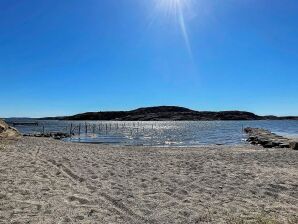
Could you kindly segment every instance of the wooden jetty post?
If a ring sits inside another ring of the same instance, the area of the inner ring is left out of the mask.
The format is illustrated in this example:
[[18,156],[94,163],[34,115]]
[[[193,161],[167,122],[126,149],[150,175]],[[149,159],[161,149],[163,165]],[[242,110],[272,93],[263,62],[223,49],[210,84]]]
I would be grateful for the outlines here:
[[81,124],[79,124],[79,130],[78,128],[79,132],[79,136],[80,136],[81,130]]
[[72,135],[72,130],[73,124],[71,122],[70,129],[70,138]]

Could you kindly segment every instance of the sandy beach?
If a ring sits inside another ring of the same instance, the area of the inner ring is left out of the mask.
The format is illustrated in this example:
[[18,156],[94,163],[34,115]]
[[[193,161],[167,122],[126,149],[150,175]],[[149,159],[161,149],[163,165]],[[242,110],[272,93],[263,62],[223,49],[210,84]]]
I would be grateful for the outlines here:
[[126,223],[246,223],[244,221],[274,220],[278,223],[298,223],[298,151],[286,149],[272,149],[268,150],[249,145],[237,146],[208,146],[193,148],[161,148],[139,147],[123,147],[99,145],[67,143],[50,139],[25,137],[17,141],[0,142],[0,223]]

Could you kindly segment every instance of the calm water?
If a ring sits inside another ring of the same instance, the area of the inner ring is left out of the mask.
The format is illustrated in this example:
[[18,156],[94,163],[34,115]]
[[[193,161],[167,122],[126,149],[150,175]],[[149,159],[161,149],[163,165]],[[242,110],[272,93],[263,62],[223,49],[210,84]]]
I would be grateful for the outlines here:
[[[75,134],[71,139],[66,139],[64,141],[83,142],[109,144],[128,145],[178,146],[194,146],[208,144],[245,144],[244,140],[246,136],[242,132],[242,127],[258,127],[268,129],[273,132],[283,135],[289,136],[298,137],[298,121],[178,121],[156,122],[127,122],[105,121],[89,121],[85,122],[71,121],[38,121],[40,126],[18,126],[17,128],[23,133],[38,133],[42,132],[42,126],[45,126],[45,132],[65,132],[69,133],[72,122]],[[78,135],[78,126],[81,125],[81,135]],[[88,134],[85,133],[86,123],[88,127]],[[9,122],[13,120],[7,120]]]

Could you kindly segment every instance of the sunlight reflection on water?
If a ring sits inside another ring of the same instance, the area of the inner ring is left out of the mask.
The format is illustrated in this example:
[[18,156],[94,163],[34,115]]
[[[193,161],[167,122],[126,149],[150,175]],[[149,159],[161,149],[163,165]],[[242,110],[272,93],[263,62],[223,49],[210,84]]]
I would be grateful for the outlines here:
[[[273,132],[287,135],[298,136],[298,121],[183,121],[141,122],[102,121],[38,121],[40,126],[22,126],[16,127],[23,133],[40,133],[44,125],[46,132],[62,132],[69,133],[70,125],[76,128],[73,137],[64,141],[68,141],[86,143],[116,144],[118,145],[173,146],[193,146],[209,144],[226,144],[230,145],[239,144],[245,144],[245,135],[242,131],[242,127],[258,127],[268,129]],[[78,135],[78,126],[81,125],[81,135]],[[86,123],[88,128],[88,134],[85,133]]]

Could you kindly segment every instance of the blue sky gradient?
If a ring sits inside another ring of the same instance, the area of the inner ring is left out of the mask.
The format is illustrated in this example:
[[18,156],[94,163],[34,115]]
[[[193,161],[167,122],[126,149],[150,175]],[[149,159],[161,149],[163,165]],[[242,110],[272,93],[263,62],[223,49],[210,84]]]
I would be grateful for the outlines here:
[[262,115],[268,114],[283,115],[298,115],[298,0],[194,0],[188,9],[183,8],[184,18],[191,49],[191,54],[187,48],[178,19],[174,14],[165,15],[166,9],[156,8],[156,0],[0,0],[0,71],[1,89],[0,100],[1,104],[0,117],[24,116],[37,117],[44,116],[67,115],[88,111],[125,110],[154,105],[177,105],[199,110],[247,110]]

